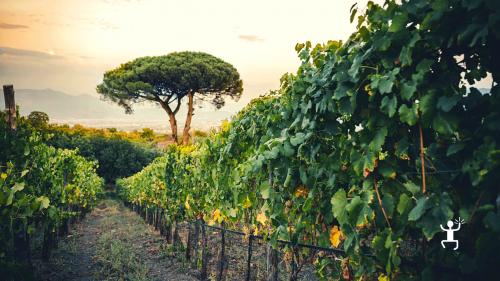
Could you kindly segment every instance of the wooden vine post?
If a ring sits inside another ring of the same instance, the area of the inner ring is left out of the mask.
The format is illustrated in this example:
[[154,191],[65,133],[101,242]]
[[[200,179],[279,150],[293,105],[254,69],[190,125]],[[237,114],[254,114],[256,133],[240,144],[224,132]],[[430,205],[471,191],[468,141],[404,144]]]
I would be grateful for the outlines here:
[[267,246],[266,267],[267,273],[267,277],[266,281],[278,281],[279,272],[278,269],[278,251],[275,249],[269,244]]
[[[22,229],[17,231],[18,232],[13,233],[13,241],[15,250],[18,257],[27,262],[31,264],[30,242],[30,238],[26,227],[22,227]],[[11,130],[16,130],[16,113],[15,94],[13,85],[3,85],[4,98],[5,104],[5,110],[6,114],[5,118],[7,123]]]
[[196,266],[199,258],[198,251],[199,239],[200,223],[200,219],[198,219],[195,221],[194,228],[195,226],[194,231],[193,240],[194,244],[193,250],[194,262]]
[[219,269],[217,281],[218,280],[220,281],[223,280],[223,276],[225,264],[225,224],[226,223],[222,222],[221,229],[221,246],[219,258]]
[[246,281],[250,281],[251,275],[251,267],[252,249],[253,235],[250,234],[248,240],[247,258],[247,264]]
[[14,89],[13,85],[3,85],[4,98],[5,102],[6,120],[7,124],[9,124],[10,128],[14,130],[16,129],[16,107],[14,95]]
[[207,257],[207,243],[206,226],[204,222],[202,221],[201,227],[202,233],[202,243],[201,248],[202,246],[201,253],[201,267],[200,280],[204,281],[208,280],[207,271],[208,262]]
[[191,225],[189,222],[187,225],[188,229],[186,245],[186,254],[185,252],[186,261],[188,261],[189,262],[191,258],[191,254],[192,240],[192,236]]

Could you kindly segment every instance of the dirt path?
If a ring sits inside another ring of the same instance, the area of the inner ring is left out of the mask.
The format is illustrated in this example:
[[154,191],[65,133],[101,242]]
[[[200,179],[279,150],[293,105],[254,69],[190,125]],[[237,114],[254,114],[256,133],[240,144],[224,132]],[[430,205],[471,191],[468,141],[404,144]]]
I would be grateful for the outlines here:
[[81,222],[75,225],[70,234],[59,242],[58,248],[54,250],[50,261],[46,264],[36,260],[37,273],[41,280],[76,280],[80,281],[99,280],[172,280],[180,281],[197,279],[187,273],[187,267],[166,245],[160,234],[147,224],[136,214],[125,207],[119,201],[112,199],[105,199]]

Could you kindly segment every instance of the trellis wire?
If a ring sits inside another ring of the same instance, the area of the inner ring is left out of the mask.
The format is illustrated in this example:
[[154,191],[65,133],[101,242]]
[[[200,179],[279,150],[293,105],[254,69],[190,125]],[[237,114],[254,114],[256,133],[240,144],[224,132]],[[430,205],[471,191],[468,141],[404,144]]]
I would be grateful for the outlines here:
[[[147,208],[136,205],[131,205],[132,209],[144,218],[146,222],[159,229],[160,233],[167,237],[168,243],[185,245],[185,258],[194,269],[200,272],[196,275],[202,280],[244,280],[248,281],[259,280],[274,281],[287,279],[292,281],[303,280],[298,274],[307,275],[301,271],[305,264],[311,276],[304,280],[317,280],[314,276],[311,263],[303,260],[300,266],[296,254],[303,248],[313,251],[309,257],[315,257],[317,253],[322,252],[337,260],[345,256],[345,252],[341,249],[322,247],[314,245],[298,243],[282,240],[277,240],[277,250],[278,256],[273,261],[268,252],[273,251],[264,237],[260,235],[247,234],[243,232],[226,228],[224,223],[220,226],[207,224],[200,220],[196,221],[179,223],[169,222],[163,217],[164,211],[157,208]],[[285,247],[290,247],[292,251],[292,258],[286,263],[282,250]],[[247,243],[242,244],[228,235],[234,235]],[[245,254],[236,250],[246,248]],[[279,269],[279,265],[286,267],[284,271]],[[229,271],[233,274],[240,275],[231,277]],[[238,264],[244,260],[244,266]],[[267,257],[264,263],[262,256]],[[273,269],[279,273],[273,274]],[[179,237],[174,237],[177,232]],[[175,225],[175,231],[171,229]],[[201,231],[201,235],[197,232]]]

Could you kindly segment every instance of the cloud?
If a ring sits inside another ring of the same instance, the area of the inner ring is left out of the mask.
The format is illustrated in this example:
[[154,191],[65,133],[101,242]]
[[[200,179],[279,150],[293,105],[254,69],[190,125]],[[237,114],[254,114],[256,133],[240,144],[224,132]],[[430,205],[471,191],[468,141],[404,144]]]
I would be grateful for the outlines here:
[[1,22],[0,23],[0,29],[25,29],[29,27],[25,25],[12,24]]
[[63,58],[62,56],[38,51],[21,49],[5,47],[0,47],[0,56],[3,55],[7,55],[25,57],[35,58],[42,59],[59,59]]
[[238,36],[239,39],[250,42],[260,42],[264,41],[264,39],[256,35],[243,35],[243,34]]

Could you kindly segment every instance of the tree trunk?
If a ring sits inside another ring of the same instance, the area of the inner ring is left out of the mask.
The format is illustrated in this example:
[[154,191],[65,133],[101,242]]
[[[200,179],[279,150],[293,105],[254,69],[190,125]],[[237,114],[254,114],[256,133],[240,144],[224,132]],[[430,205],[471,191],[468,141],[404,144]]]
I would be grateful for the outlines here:
[[190,92],[189,94],[188,92],[188,111],[184,128],[183,135],[183,144],[185,145],[189,144],[190,136],[189,134],[191,121],[192,119],[194,109],[193,107],[193,103],[194,93]]
[[175,116],[179,109],[180,105],[180,101],[177,101],[177,105],[174,109],[174,110],[169,106],[168,101],[163,101],[159,99],[157,100],[161,106],[167,113],[169,117],[169,121],[171,129],[171,136],[173,140],[177,143],[178,141],[178,133],[177,135],[178,130],[177,125],[177,121]]
[[171,112],[167,112],[169,116],[169,121],[171,129],[171,136],[174,142],[178,143],[178,135],[177,130],[178,132],[177,126],[177,122],[174,113],[170,111]]

